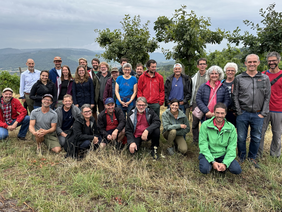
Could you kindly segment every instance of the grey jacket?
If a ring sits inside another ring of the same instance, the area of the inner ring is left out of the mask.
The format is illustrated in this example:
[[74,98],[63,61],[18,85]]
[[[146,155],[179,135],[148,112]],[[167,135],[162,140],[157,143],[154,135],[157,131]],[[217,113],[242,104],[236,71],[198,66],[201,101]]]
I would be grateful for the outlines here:
[[[62,128],[61,130],[63,120],[63,116],[62,107],[64,106],[62,106],[58,107],[55,111],[57,113],[58,119],[56,130],[57,135],[60,136],[63,131]],[[74,118],[76,118],[78,114],[82,113],[81,112],[79,108],[72,104],[72,108],[70,109],[73,111],[71,111]]]
[[237,115],[241,115],[243,110],[254,113],[254,112],[258,112],[265,117],[269,112],[269,104],[271,92],[271,88],[270,81],[267,75],[265,75],[259,72],[253,77],[249,76],[245,71],[235,78],[234,82],[233,99],[235,106]]

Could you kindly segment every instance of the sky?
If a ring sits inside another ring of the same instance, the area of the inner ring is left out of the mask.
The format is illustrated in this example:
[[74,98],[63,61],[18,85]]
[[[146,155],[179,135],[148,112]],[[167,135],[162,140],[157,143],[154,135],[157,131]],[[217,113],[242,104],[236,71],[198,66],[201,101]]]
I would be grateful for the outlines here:
[[[274,2],[262,0],[215,0],[211,1],[207,0],[197,1],[169,0],[142,0],[138,1],[120,0],[119,1],[109,0],[96,1],[90,0],[46,0],[42,1],[34,0],[9,0],[7,1],[1,1],[0,26],[0,49],[5,48],[30,49],[31,48],[83,48],[91,50],[102,50],[95,41],[97,34],[93,29],[104,29],[108,28],[111,30],[122,28],[120,23],[126,13],[131,16],[140,15],[142,22],[150,21],[149,27],[151,36],[154,36],[154,23],[159,16],[166,16],[171,18],[175,9],[179,9],[182,5],[186,5],[188,11],[193,10],[197,15],[211,18],[211,30],[218,28],[233,31],[238,25],[243,31],[247,30],[252,32],[249,28],[244,25],[243,20],[250,20],[258,24],[262,19],[259,13],[260,8],[265,8]],[[225,40],[222,44],[212,45],[207,45],[206,51],[220,50],[227,47]],[[276,4],[275,11],[282,11],[282,2]],[[173,43],[168,44],[161,44],[161,47],[168,48],[173,48]],[[160,48],[156,51],[161,52]]]

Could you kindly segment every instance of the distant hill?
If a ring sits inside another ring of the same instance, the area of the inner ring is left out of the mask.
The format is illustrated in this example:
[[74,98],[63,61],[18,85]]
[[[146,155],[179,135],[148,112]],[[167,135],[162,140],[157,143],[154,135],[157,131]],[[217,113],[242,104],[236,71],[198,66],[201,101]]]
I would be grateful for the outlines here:
[[[14,72],[18,72],[18,68],[21,67],[23,71],[26,70],[26,62],[28,58],[32,58],[35,62],[35,68],[39,70],[49,70],[54,67],[53,60],[55,56],[60,56],[63,62],[62,65],[68,65],[70,68],[72,73],[74,73],[78,65],[78,58],[82,57],[88,59],[88,66],[92,67],[91,66],[91,61],[94,57],[98,57],[101,62],[105,60],[99,56],[104,52],[102,51],[93,51],[85,49],[64,48],[54,49],[20,49],[6,48],[4,49],[0,49],[0,70],[6,70]],[[173,64],[173,60],[167,61],[162,53],[151,53],[150,56],[151,59],[155,59],[158,63],[159,66],[164,65]],[[115,62],[111,62],[110,65],[114,65],[119,66],[119,64]]]

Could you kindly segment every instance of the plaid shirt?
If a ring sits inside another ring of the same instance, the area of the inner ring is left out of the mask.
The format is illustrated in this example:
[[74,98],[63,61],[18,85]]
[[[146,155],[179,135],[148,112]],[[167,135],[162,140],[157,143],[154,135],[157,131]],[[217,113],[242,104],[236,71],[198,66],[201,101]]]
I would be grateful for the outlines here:
[[7,124],[10,125],[12,122],[13,121],[11,117],[12,113],[11,102],[7,103],[4,102],[3,98],[1,98],[2,109],[3,113],[3,117]]

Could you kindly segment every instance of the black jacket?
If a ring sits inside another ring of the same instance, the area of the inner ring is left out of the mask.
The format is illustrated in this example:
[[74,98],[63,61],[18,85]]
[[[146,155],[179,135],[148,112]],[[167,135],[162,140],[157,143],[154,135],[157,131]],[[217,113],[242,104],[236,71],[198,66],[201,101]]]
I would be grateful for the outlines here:
[[88,140],[92,141],[94,139],[94,135],[95,137],[99,137],[99,134],[94,117],[91,116],[90,121],[91,130],[93,131],[93,135],[89,135],[85,133],[86,122],[82,114],[78,114],[76,118],[75,119],[72,129],[72,132],[67,136],[65,146],[64,144],[64,148],[67,153],[66,157],[72,157],[76,158],[78,153],[79,146],[85,141]]
[[[188,102],[191,98],[192,92],[192,83],[191,78],[187,75],[181,74],[184,91],[184,97],[183,101],[186,109],[189,105]],[[165,88],[165,106],[168,106],[169,101],[169,97],[171,90],[172,83],[174,76],[174,74],[172,74],[172,75],[168,77],[166,81],[164,86]]]
[[83,104],[95,104],[95,95],[93,82],[90,77],[89,77],[87,82],[81,83],[76,83],[74,80],[72,87],[72,91],[73,101],[74,105],[78,104],[80,108]]
[[[134,108],[134,109],[130,111],[127,117],[126,127],[125,128],[125,132],[127,137],[127,141],[128,145],[129,145],[134,142],[134,133],[136,129],[137,121],[137,108]],[[149,126],[147,129],[150,135],[155,129],[160,128],[161,122],[158,116],[154,111],[153,109],[148,108],[147,107],[145,111],[146,113],[146,118],[149,125]]]
[[[98,127],[99,131],[103,137],[104,138],[105,138],[109,135],[106,131],[106,127],[107,123],[105,109],[98,115]],[[115,108],[114,112],[118,122],[118,125],[116,129],[118,129],[118,132],[121,132],[125,126],[126,122],[124,115],[122,111],[123,110],[119,108]]]
[[39,79],[32,87],[32,88],[30,92],[30,97],[33,101],[34,99],[34,106],[37,106],[41,107],[42,101],[42,97],[46,94],[51,94],[53,97],[53,102],[51,106],[52,109],[54,109],[57,101],[57,90],[55,85],[52,81],[48,79],[47,83],[45,86]]

